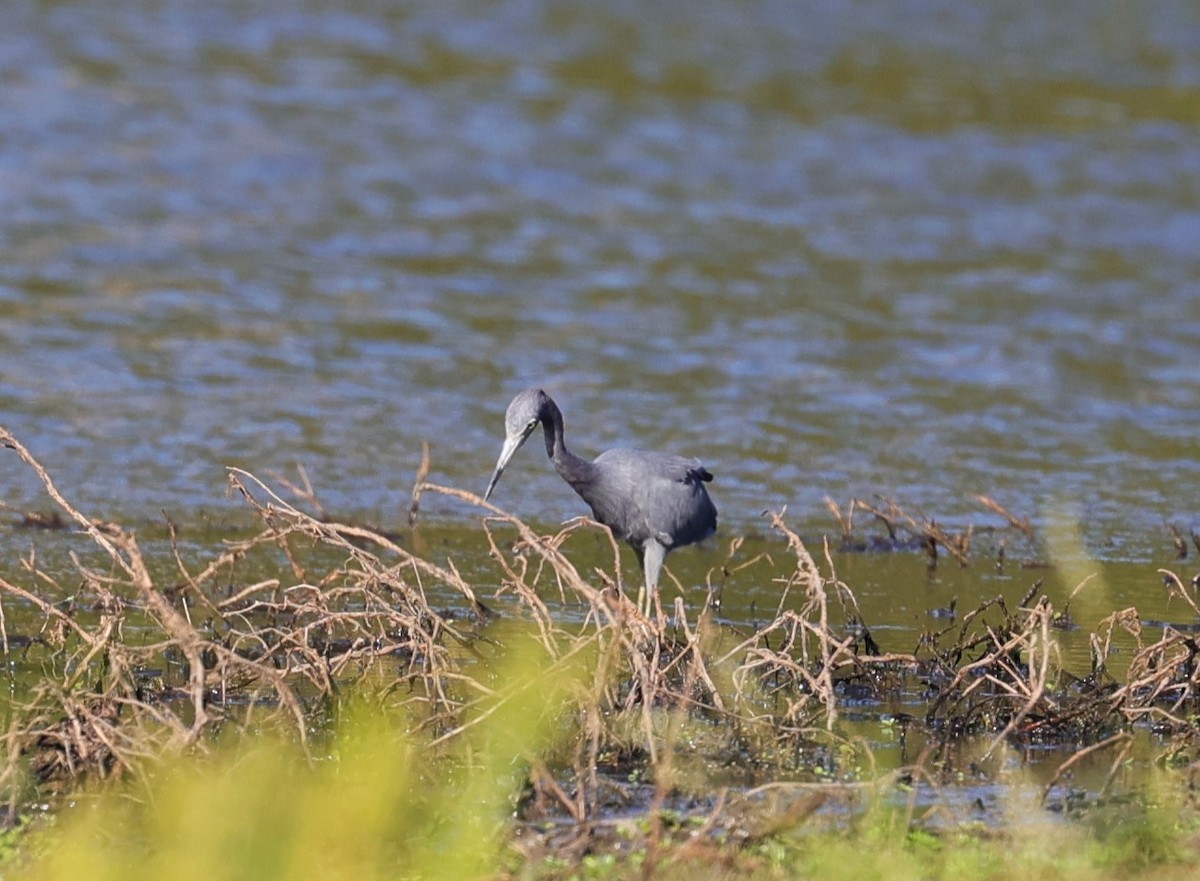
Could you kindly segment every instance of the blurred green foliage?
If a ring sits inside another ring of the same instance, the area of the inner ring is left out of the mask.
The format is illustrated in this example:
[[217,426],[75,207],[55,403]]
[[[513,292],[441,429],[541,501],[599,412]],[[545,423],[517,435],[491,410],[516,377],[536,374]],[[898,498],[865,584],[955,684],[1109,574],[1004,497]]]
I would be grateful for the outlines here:
[[507,653],[496,678],[510,685],[473,709],[462,733],[440,746],[414,733],[407,712],[362,699],[346,699],[328,741],[307,753],[295,741],[267,732],[230,738],[207,755],[184,758],[157,766],[148,780],[128,780],[79,798],[62,811],[54,827],[29,837],[25,855],[16,859],[13,878],[106,881],[205,881],[319,878],[328,881],[382,878],[463,879],[486,875],[498,864],[517,799],[527,778],[527,757],[545,753],[571,727],[563,724],[564,701],[574,684],[570,675],[547,679],[537,676],[543,659],[533,642]]

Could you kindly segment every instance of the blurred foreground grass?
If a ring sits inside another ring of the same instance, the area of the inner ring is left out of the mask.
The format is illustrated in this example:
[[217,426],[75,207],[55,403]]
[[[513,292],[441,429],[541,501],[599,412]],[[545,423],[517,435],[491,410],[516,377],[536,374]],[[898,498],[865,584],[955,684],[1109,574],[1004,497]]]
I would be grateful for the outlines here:
[[625,844],[566,860],[549,848],[534,853],[522,845],[517,805],[528,783],[528,757],[551,746],[561,728],[556,713],[566,692],[561,681],[506,698],[450,752],[437,753],[417,744],[396,719],[361,701],[344,715],[325,755],[313,762],[294,743],[270,734],[233,740],[206,757],[177,758],[162,766],[147,783],[130,779],[78,797],[69,809],[18,837],[2,877],[49,881],[281,879],[574,879],[637,878],[689,879],[748,878],[908,881],[912,879],[1058,879],[1185,879],[1200,871],[1194,818],[1182,808],[1178,776],[1163,773],[1138,803],[1093,813],[1085,824],[1031,817],[1004,828],[956,825],[941,832],[912,826],[904,811],[878,792],[862,812],[844,818],[835,825],[782,822],[780,829],[748,840],[716,833],[701,822],[681,823],[659,836],[667,811],[637,813],[623,818]]
[[536,652],[510,651],[500,675],[509,685],[464,725],[465,732],[444,749],[415,733],[404,711],[362,698],[347,697],[324,750],[302,750],[294,738],[269,731],[227,739],[206,756],[177,757],[164,762],[140,780],[128,778],[79,795],[52,823],[24,837],[8,877],[55,879],[178,879],[339,879],[408,878],[459,879],[490,876],[501,864],[511,820],[528,773],[528,760],[545,752],[565,731],[561,716],[574,679],[569,675],[550,680],[539,677]]

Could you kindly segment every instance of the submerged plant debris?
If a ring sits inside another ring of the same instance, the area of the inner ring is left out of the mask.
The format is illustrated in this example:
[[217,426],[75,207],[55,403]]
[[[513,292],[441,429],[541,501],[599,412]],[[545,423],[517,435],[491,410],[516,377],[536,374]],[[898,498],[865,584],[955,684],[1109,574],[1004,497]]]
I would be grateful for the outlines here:
[[[147,561],[134,534],[118,524],[95,522],[72,505],[29,451],[0,428],[0,441],[40,478],[55,508],[25,525],[75,528],[82,538],[70,579],[48,572],[33,554],[0,577],[0,643],[17,696],[9,715],[0,785],[13,824],[47,798],[107,779],[144,780],[164,757],[207,753],[220,741],[267,732],[286,738],[315,763],[351,697],[385,709],[403,737],[448,775],[465,774],[458,744],[486,727],[505,707],[559,684],[561,695],[543,706],[553,736],[519,748],[509,846],[524,860],[579,858],[674,840],[742,845],[815,823],[841,823],[881,790],[907,805],[907,824],[945,824],[955,785],[996,780],[1005,764],[1033,749],[1056,748],[1062,758],[1040,795],[1045,807],[1077,812],[1119,796],[1120,775],[1139,733],[1153,733],[1162,763],[1185,766],[1196,757],[1200,644],[1184,627],[1149,627],[1134,607],[1113,610],[1091,636],[1090,669],[1063,669],[1055,634],[1072,621],[1033,585],[1021,598],[996,597],[974,608],[935,610],[932,626],[907,653],[883,653],[826,541],[815,555],[779,512],[768,515],[787,563],[771,562],[779,599],[769,618],[750,628],[720,619],[721,590],[764,565],[732,540],[724,563],[709,573],[707,601],[695,609],[678,599],[656,619],[644,617],[622,592],[619,568],[581,573],[567,552],[570,536],[585,530],[612,541],[602,526],[581,519],[548,536],[464,491],[426,482],[428,457],[413,495],[412,529],[423,494],[442,494],[479,507],[497,589],[468,583],[451,560],[436,562],[377,530],[335,521],[321,509],[306,478],[294,493],[316,510],[308,513],[247,472],[231,469],[228,480],[260,524],[250,536],[228,540],[198,563],[182,551],[170,520],[172,560]],[[842,549],[916,548],[930,559],[971,560],[973,529],[956,532],[885,499],[831,506]],[[843,733],[843,716],[870,702],[905,708],[887,720],[914,748],[901,771],[874,774],[870,744]],[[982,496],[979,504],[1005,520],[1013,540],[1038,545],[1031,524]],[[1100,789],[1082,792],[1070,782],[1080,763],[1098,761],[1109,769]],[[35,633],[11,633],[3,612],[19,609],[41,621]],[[1163,569],[1164,584],[1200,617],[1189,583]],[[459,597],[452,610],[436,608],[428,599],[434,585]],[[861,511],[884,528],[881,537],[864,536],[854,518]],[[1119,636],[1135,646],[1113,670],[1111,644]],[[991,543],[1001,563],[1009,539]],[[498,670],[524,670],[509,681]],[[274,571],[265,581],[242,575]]]

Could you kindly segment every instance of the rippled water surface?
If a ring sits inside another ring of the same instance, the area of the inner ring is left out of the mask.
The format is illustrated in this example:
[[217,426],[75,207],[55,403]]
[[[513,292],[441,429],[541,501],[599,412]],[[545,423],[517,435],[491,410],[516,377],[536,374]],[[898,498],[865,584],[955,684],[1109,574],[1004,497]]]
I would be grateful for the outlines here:
[[[1200,462],[1200,8],[1193,3],[595,3],[82,3],[17,0],[6,7],[0,66],[0,417],[89,514],[149,518],[223,506],[224,465],[265,472],[303,462],[330,508],[399,524],[425,439],[431,443],[435,480],[481,491],[498,452],[504,406],[521,386],[544,384],[566,411],[570,442],[583,455],[626,444],[685,451],[710,465],[725,535],[762,528],[761,511],[785,505],[802,530],[832,529],[823,500],[886,493],[949,521],[981,520],[972,493],[986,493],[1036,522],[1061,509],[1080,519],[1090,555],[1115,561],[1170,559],[1162,522],[1194,527]],[[550,523],[584,509],[532,448],[515,461],[497,497],[502,505]],[[41,505],[35,482],[10,456],[0,468],[0,497],[17,506]],[[473,512],[430,499],[428,516],[467,519]]]

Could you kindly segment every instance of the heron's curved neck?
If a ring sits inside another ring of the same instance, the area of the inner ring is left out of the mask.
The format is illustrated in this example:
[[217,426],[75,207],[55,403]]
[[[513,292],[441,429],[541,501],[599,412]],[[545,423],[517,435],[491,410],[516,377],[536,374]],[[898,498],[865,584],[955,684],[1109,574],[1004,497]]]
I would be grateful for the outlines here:
[[554,462],[557,471],[571,484],[587,479],[593,467],[592,463],[577,456],[566,448],[564,437],[564,425],[561,411],[552,399],[547,398],[539,414],[543,427],[547,454]]

